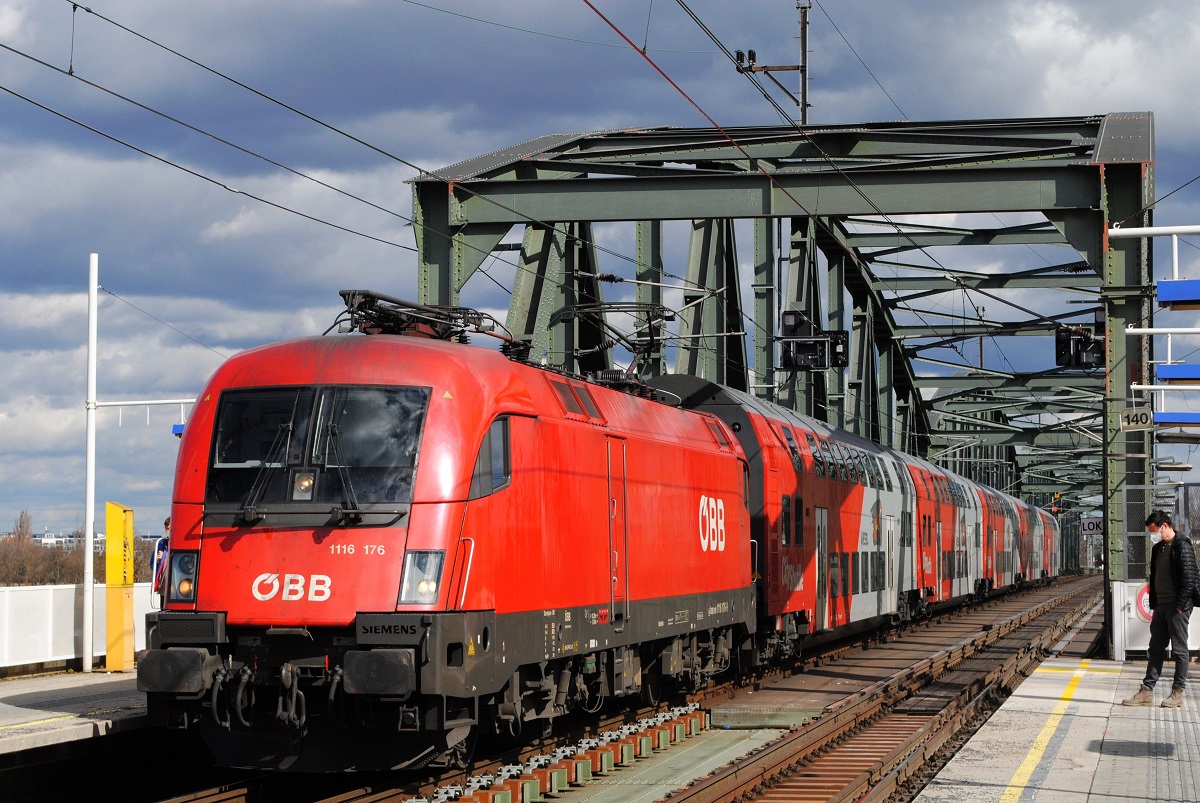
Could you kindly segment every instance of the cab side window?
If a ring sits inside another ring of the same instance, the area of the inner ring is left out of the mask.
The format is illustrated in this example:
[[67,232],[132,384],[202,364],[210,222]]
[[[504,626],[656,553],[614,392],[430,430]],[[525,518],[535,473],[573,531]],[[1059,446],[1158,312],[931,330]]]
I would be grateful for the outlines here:
[[488,495],[507,486],[511,480],[510,433],[509,419],[506,415],[493,421],[484,437],[472,477],[469,499],[477,499]]

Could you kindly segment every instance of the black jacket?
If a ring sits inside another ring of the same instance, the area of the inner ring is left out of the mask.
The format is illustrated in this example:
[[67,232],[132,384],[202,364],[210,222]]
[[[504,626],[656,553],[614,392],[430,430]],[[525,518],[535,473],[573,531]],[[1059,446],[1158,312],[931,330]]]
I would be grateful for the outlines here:
[[1177,533],[1170,543],[1161,540],[1153,547],[1150,560],[1149,591],[1148,601],[1152,610],[1158,603],[1156,594],[1155,567],[1162,550],[1170,546],[1172,574],[1175,588],[1175,606],[1179,611],[1192,607],[1194,591],[1200,590],[1200,578],[1198,574],[1194,548],[1191,541],[1185,536]]

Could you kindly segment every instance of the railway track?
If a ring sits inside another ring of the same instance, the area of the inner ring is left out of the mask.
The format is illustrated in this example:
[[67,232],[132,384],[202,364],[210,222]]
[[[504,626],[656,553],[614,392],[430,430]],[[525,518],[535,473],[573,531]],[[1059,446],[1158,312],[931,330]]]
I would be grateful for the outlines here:
[[810,725],[788,734],[753,756],[749,756],[671,796],[670,803],[700,803],[735,800],[776,801],[886,801],[907,798],[913,783],[954,737],[997,700],[1007,695],[1096,603],[1100,583],[1082,583],[1070,594],[1044,602],[928,659],[920,665],[879,682],[873,689],[847,700]]
[[[1075,621],[1095,608],[1101,584],[1082,580],[1020,593],[976,607],[977,618],[995,620],[981,625],[961,612],[947,612],[922,625],[828,646],[791,666],[774,671],[751,685],[724,684],[688,698],[691,705],[711,707],[760,687],[772,677],[837,665],[849,666],[875,642],[912,639],[915,633],[948,634],[951,643],[829,706],[819,717],[714,773],[667,796],[670,803],[739,800],[786,801],[833,800],[900,801],[919,790],[933,763],[968,729],[981,723],[992,708],[1057,644],[1073,631]],[[560,732],[519,748],[500,749],[480,743],[487,754],[464,771],[416,779],[381,773],[300,779],[295,776],[258,776],[240,783],[168,799],[170,803],[224,803],[228,801],[312,801],[318,803],[476,799],[502,802],[523,803],[559,787],[564,801],[571,796],[561,769],[551,778],[550,764],[562,768],[573,759],[582,760],[581,744],[593,751],[587,761],[603,772],[620,771],[621,747],[601,745],[624,731],[627,745],[635,730],[646,731],[648,719],[671,732],[666,743],[700,730],[700,720],[686,709],[658,707],[619,711],[592,721],[570,723]],[[595,757],[601,747],[610,759]],[[657,751],[658,731],[650,736]]]

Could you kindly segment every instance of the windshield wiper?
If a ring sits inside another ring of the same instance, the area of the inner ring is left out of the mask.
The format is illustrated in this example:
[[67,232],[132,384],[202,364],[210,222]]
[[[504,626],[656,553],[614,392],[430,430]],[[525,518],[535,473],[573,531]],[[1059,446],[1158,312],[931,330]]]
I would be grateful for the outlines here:
[[[341,483],[343,507],[335,506],[331,511],[339,522],[361,522],[363,518],[353,487],[349,472],[341,453],[340,442],[340,431],[337,425],[331,422],[327,427],[329,449],[332,453],[332,457]],[[330,467],[327,459],[325,468]]]
[[254,524],[265,518],[265,514],[259,513],[256,507],[267,485],[270,475],[271,464],[281,464],[283,455],[292,429],[291,421],[279,425],[277,433],[273,442],[267,453],[251,488],[239,510],[242,520],[248,524]]

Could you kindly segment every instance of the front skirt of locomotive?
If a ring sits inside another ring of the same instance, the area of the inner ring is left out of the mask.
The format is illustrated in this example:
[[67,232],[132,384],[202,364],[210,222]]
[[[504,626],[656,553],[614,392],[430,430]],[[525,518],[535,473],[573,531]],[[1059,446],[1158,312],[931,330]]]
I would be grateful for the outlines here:
[[[138,689],[147,693],[151,723],[173,727],[198,727],[219,765],[317,772],[414,768],[442,758],[478,720],[478,698],[445,695],[446,689],[491,691],[504,681],[497,677],[498,661],[485,635],[494,630],[494,614],[487,612],[427,614],[361,614],[352,629],[260,628],[227,628],[224,614],[158,612],[148,620],[148,650],[138,656]],[[438,667],[437,673],[421,672],[432,664]]]

